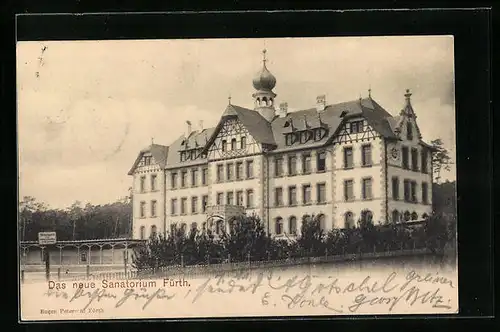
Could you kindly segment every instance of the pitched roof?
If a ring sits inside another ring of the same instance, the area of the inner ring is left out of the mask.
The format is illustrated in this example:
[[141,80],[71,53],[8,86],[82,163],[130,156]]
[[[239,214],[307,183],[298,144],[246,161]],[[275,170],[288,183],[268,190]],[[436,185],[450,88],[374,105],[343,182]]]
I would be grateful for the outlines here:
[[[237,118],[258,143],[276,146],[273,151],[278,152],[306,148],[319,147],[331,141],[346,120],[357,116],[365,118],[369,125],[381,135],[386,138],[395,139],[399,138],[397,131],[404,116],[400,115],[394,117],[370,97],[329,105],[321,112],[314,108],[289,113],[284,117],[276,117],[270,122],[266,121],[257,111],[231,104],[226,107],[217,126],[199,131],[194,131],[187,137],[181,136],[168,146],[154,144],[141,152],[150,151],[157,162],[164,168],[176,168],[206,163],[208,159],[198,159],[185,161],[181,163],[179,151],[186,149],[186,142],[188,148],[201,147],[205,154],[215,139],[226,119]],[[321,127],[328,128],[328,134],[319,141],[312,140],[299,146],[287,146],[284,134],[292,131],[292,126],[285,126],[285,122],[291,122],[295,130],[301,130]],[[140,154],[131,171],[135,168],[142,155]],[[425,142],[421,141],[424,145],[429,146]]]
[[161,168],[165,167],[167,162],[167,158],[169,147],[167,146],[156,144],[151,144],[151,145],[141,150],[138,155],[133,165],[129,171],[127,175],[132,175],[141,159],[144,154],[150,152],[153,157],[156,163],[158,163]]
[[198,159],[186,161],[181,163],[180,159],[180,155],[179,151],[184,150],[186,146],[189,148],[194,148],[198,147],[201,148],[206,146],[208,141],[215,129],[216,128],[209,128],[199,131],[193,131],[187,138],[184,134],[177,139],[171,144],[169,149],[167,161],[166,168],[174,168],[200,164],[208,162],[206,158],[202,159]]

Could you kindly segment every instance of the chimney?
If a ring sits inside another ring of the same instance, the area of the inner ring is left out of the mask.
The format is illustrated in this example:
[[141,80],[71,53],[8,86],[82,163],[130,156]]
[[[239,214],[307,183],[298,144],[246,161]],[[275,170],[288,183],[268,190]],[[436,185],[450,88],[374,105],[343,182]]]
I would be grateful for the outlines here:
[[286,102],[282,102],[284,103],[280,103],[279,108],[278,114],[280,118],[286,117],[288,112],[288,103]]
[[324,111],[324,110],[326,106],[326,95],[319,95],[321,96],[317,96],[316,101],[316,108],[318,112]]
[[187,133],[186,137],[189,137],[192,131],[192,125],[190,121],[186,121],[187,127]]

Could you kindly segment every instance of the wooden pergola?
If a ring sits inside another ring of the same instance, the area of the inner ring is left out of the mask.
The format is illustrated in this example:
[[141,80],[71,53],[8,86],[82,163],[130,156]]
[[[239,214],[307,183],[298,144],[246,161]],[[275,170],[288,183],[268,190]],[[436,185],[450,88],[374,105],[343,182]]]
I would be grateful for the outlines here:
[[[21,241],[20,246],[21,252],[25,257],[30,250],[30,248],[39,248],[41,251],[42,257],[44,257],[44,251],[48,248],[57,248],[59,251],[59,264],[62,264],[63,249],[68,247],[77,248],[77,257],[80,257],[80,254],[84,252],[88,254],[87,261],[91,263],[92,248],[99,248],[100,263],[102,264],[103,254],[103,249],[110,248],[112,252],[112,260],[114,260],[114,252],[115,248],[122,248],[125,250],[132,248],[138,245],[145,243],[145,240],[140,240],[125,238],[116,238],[112,239],[79,240],[69,241],[58,241],[52,245],[42,245],[35,241]],[[78,259],[77,264],[80,264],[80,259]]]

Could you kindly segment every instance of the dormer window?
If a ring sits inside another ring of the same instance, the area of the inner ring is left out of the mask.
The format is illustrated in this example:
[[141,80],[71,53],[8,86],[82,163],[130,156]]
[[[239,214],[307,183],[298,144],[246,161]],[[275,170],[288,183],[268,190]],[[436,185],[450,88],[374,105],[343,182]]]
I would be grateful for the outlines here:
[[407,124],[407,139],[409,140],[413,140],[413,127],[411,123],[409,121]]

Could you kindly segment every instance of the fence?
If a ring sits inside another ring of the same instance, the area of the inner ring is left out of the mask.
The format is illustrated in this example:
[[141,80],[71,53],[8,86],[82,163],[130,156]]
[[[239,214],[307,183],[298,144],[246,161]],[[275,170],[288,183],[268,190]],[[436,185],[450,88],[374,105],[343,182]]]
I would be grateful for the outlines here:
[[[434,252],[427,248],[402,249],[382,252],[364,252],[360,251],[354,254],[325,255],[323,256],[290,258],[264,261],[228,262],[212,264],[202,264],[187,266],[178,265],[166,266],[154,269],[133,270],[120,272],[110,272],[90,271],[90,267],[87,267],[86,273],[79,273],[72,275],[61,273],[61,267],[57,271],[57,277],[53,275],[51,280],[66,280],[66,281],[114,279],[118,280],[133,279],[148,279],[168,277],[182,277],[189,278],[214,276],[222,273],[233,272],[238,273],[253,270],[262,270],[304,265],[315,265],[320,264],[378,259],[435,254]],[[21,280],[24,281],[24,271],[21,271]],[[440,256],[444,253],[439,253],[435,256]]]

